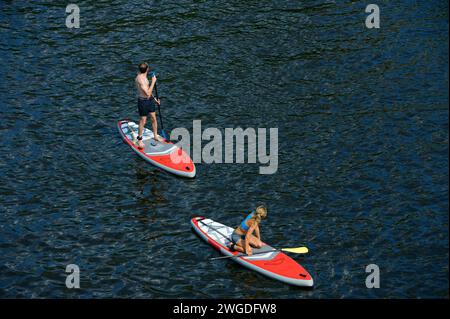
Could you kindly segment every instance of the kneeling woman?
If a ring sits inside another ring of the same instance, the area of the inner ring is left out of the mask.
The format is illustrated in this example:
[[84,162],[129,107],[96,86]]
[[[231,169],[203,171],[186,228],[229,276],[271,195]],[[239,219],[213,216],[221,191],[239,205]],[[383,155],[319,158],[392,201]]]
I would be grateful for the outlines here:
[[232,249],[245,253],[250,256],[252,253],[251,247],[257,248],[261,248],[262,244],[260,234],[259,225],[262,219],[265,219],[267,215],[267,209],[263,206],[258,206],[255,210],[249,214],[233,232],[231,238],[232,241],[231,246]]

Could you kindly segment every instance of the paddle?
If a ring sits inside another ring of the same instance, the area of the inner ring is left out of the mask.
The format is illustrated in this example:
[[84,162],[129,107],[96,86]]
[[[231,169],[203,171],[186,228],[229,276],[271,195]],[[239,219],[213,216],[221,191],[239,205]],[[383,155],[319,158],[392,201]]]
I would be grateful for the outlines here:
[[[157,103],[158,109],[159,119],[160,117],[161,131],[162,135],[164,138],[164,139],[168,140],[167,136],[166,135],[164,130],[162,117],[160,108],[160,104]],[[157,85],[155,81],[155,87],[154,85],[156,97],[159,101],[158,89],[157,91]],[[155,72],[152,72],[153,76],[155,75]]]
[[[299,254],[304,254],[308,253],[308,248],[306,247],[297,247],[293,248],[283,248],[270,250],[253,254],[252,255],[252,256],[269,252],[278,251],[284,251]],[[219,231],[215,228],[201,221],[205,218],[199,219],[198,222],[214,230],[222,236],[230,241],[231,241],[230,238]],[[210,259],[210,260],[223,259],[236,257],[249,256],[245,254],[237,254],[239,255],[227,256],[215,257]]]
[[251,256],[245,254],[241,254],[229,256],[225,256],[210,258],[210,260],[224,259],[238,257],[246,257],[244,256],[250,257],[261,254],[264,254],[269,252],[280,251],[284,251],[299,254],[304,254],[308,253],[308,248],[306,247],[297,247],[295,248],[283,248],[270,250],[256,253],[251,255]]

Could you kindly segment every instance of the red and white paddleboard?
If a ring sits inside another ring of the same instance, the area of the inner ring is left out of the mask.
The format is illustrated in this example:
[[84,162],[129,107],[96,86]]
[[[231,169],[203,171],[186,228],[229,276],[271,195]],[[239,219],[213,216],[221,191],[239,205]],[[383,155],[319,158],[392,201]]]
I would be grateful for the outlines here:
[[309,273],[299,264],[281,251],[274,251],[274,248],[265,244],[260,249],[252,248],[252,256],[248,256],[236,251],[232,251],[227,247],[231,242],[230,238],[233,231],[233,228],[224,225],[215,221],[201,217],[193,217],[191,221],[192,226],[197,233],[206,241],[223,254],[229,256],[235,255],[237,257],[229,258],[240,264],[257,272],[285,283],[298,286],[309,287],[313,287],[313,279]]
[[130,146],[132,150],[145,160],[163,170],[179,176],[191,178],[195,177],[196,173],[196,168],[190,157],[180,148],[171,142],[170,141],[158,142],[154,140],[154,136],[152,131],[144,127],[143,136],[144,149],[139,149],[133,142],[133,138],[132,134],[137,137],[138,133],[138,124],[128,120],[118,120],[118,129],[125,142]]

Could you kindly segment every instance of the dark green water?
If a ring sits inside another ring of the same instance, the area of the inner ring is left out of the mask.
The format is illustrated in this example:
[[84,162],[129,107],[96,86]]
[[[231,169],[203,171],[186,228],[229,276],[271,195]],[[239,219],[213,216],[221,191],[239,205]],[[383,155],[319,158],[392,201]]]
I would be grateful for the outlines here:
[[[86,298],[90,297],[161,298],[421,298],[448,297],[449,270],[448,249],[448,1],[380,1],[381,29],[365,28],[365,2],[353,1],[76,1],[81,10],[81,29],[66,29],[65,1],[2,1],[0,5],[0,154],[0,298]],[[191,127],[195,118],[206,127],[277,127],[279,131],[279,168],[275,175],[259,175],[256,164],[197,164],[197,179],[185,180],[163,173],[140,160],[121,140],[115,127],[118,118],[137,117],[133,80],[138,62],[147,60],[159,71],[158,89],[163,101],[163,112],[166,128]],[[267,203],[270,217],[262,223],[262,238],[276,247],[307,245],[311,253],[304,257],[294,257],[315,277],[314,290],[296,289],[253,273],[228,260],[208,261],[219,254],[191,232],[189,220],[197,214],[234,226],[260,200]],[[70,290],[65,287],[65,266],[75,262],[81,270],[81,290]],[[365,266],[375,262],[381,270],[381,289],[365,288]]]

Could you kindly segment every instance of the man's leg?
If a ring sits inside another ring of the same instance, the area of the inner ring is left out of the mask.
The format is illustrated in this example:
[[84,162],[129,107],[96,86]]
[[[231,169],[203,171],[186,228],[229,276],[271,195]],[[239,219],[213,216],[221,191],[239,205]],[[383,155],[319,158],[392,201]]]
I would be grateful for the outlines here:
[[147,117],[145,116],[141,116],[140,118],[138,132],[138,147],[142,149],[145,147],[144,143],[142,142],[142,138],[143,130],[145,126],[147,119]]
[[157,123],[156,114],[155,112],[151,112],[150,115],[151,117],[152,127],[154,135],[154,139],[157,141],[163,141],[157,133]]

